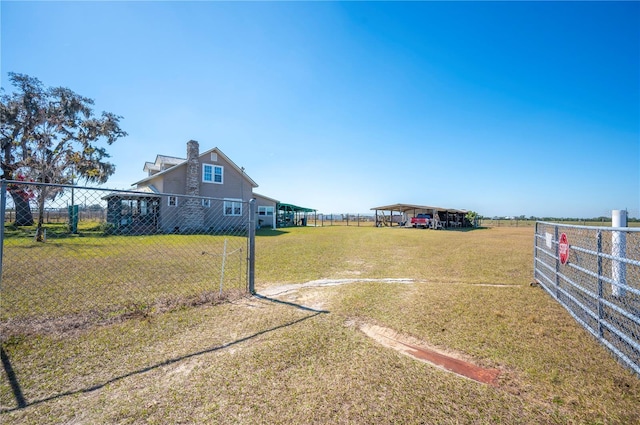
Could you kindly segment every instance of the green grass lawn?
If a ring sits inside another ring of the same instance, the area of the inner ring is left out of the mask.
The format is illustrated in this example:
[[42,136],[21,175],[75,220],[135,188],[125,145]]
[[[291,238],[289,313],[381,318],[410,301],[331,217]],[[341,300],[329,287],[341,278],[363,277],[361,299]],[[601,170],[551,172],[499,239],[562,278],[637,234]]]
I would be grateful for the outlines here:
[[[258,293],[285,291],[277,297],[247,297],[216,305],[204,305],[157,314],[134,316],[127,321],[62,333],[11,337],[2,341],[3,363],[13,373],[11,381],[5,372],[0,380],[0,420],[3,424],[84,423],[162,424],[166,423],[355,424],[495,424],[627,424],[640,422],[640,379],[622,367],[541,288],[532,286],[532,227],[500,227],[467,231],[435,231],[410,228],[337,227],[261,230],[257,236],[256,285]],[[416,341],[464,356],[477,364],[502,371],[496,386],[477,383],[407,357],[370,339],[357,328],[362,323],[381,325]],[[344,284],[331,286],[300,285],[318,279],[344,279]],[[411,283],[375,281],[384,278],[411,278]]]
[[[219,293],[222,280],[224,290],[246,291],[246,258],[247,238],[238,236],[188,235],[106,236],[99,234],[84,234],[77,236],[49,237],[46,243],[36,242],[31,238],[11,234],[4,241],[2,296],[0,303],[0,320],[38,317],[56,317],[91,313],[104,314],[140,307],[147,309],[159,302],[194,297],[207,293]],[[222,254],[225,244],[228,248],[223,270]]]

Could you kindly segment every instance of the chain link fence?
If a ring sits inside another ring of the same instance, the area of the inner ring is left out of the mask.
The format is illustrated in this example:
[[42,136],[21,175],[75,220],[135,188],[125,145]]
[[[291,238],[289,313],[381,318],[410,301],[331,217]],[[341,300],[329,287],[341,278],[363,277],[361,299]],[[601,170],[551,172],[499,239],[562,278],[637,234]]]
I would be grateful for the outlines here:
[[534,279],[571,314],[578,322],[611,351],[624,364],[640,376],[640,228],[619,227],[615,228],[556,224],[538,221],[535,226],[534,249]]
[[233,199],[222,199],[132,191],[111,190],[85,187],[2,181],[1,209],[4,222],[2,228],[0,306],[0,329],[3,339],[15,334],[37,334],[81,328],[122,320],[132,316],[152,314],[177,308],[215,302],[247,294],[253,274],[250,256],[255,226],[254,203]]
[[358,227],[362,226],[364,227],[368,226],[370,227],[375,226],[375,216],[371,214],[343,213],[338,214],[334,213],[317,213],[315,214],[309,214],[308,223],[321,227],[328,226],[354,226]]

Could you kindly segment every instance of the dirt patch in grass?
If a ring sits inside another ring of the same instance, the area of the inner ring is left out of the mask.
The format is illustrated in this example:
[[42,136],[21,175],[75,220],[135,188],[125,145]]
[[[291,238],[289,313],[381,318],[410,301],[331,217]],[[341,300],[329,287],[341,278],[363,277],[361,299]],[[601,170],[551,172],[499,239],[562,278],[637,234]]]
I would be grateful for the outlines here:
[[[356,326],[363,333],[382,345],[396,350],[417,360],[425,362],[444,370],[481,383],[497,386],[497,381],[500,374],[500,369],[486,368],[476,365],[473,360],[459,353],[437,349],[424,342],[400,334],[391,329],[366,323],[360,323]],[[261,295],[267,297],[286,297],[306,305],[311,305],[320,309],[323,305],[323,298],[318,291],[306,291],[300,294],[299,290],[310,288],[320,288],[360,282],[406,283],[414,283],[413,279],[389,279],[322,279],[311,281],[301,284],[291,284],[272,287],[261,291]]]
[[453,352],[444,352],[428,345],[422,341],[418,341],[412,338],[403,336],[391,329],[369,324],[359,324],[358,327],[363,333],[382,345],[394,349],[403,354],[466,378],[493,386],[497,386],[497,380],[500,374],[500,370],[480,367],[467,359],[462,354]]

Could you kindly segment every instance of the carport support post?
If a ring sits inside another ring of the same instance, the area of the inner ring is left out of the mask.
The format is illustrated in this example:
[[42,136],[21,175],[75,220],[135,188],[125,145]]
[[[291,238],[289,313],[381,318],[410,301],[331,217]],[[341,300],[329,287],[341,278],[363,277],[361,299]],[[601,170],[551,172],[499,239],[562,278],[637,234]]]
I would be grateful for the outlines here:
[[[616,259],[619,258],[626,258],[626,232],[617,230],[612,232],[612,249],[611,254],[614,258],[612,262],[612,279],[615,283],[612,286],[612,295],[616,297],[621,297],[625,296],[625,292],[624,285],[626,285],[626,264],[622,261]],[[612,228],[618,228],[627,227],[627,210],[612,210]]]
[[248,233],[249,237],[248,244],[248,289],[250,294],[255,295],[255,251],[256,217],[256,200],[252,198],[249,202],[249,224]]

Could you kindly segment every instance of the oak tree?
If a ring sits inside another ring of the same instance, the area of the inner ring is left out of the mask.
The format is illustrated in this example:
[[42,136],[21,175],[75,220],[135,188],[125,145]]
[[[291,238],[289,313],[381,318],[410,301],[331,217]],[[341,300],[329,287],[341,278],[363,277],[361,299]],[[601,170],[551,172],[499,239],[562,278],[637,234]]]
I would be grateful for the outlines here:
[[[103,144],[109,145],[128,134],[119,127],[121,117],[107,111],[96,117],[91,107],[95,102],[64,87],[44,87],[39,79],[22,74],[9,73],[9,78],[15,89],[12,93],[0,95],[0,167],[3,179],[17,181],[29,181],[41,183],[74,184],[78,179],[96,183],[103,183],[115,172],[115,166],[106,159],[110,157]],[[7,187],[16,208],[16,225],[22,226],[34,224],[29,201],[34,200],[38,206],[38,227],[36,239],[42,241],[42,225],[45,201],[54,198],[63,191],[59,188],[42,185],[28,186],[14,182]]]

